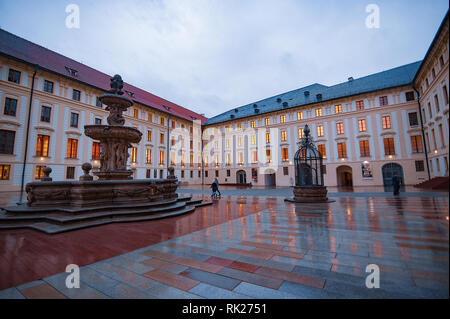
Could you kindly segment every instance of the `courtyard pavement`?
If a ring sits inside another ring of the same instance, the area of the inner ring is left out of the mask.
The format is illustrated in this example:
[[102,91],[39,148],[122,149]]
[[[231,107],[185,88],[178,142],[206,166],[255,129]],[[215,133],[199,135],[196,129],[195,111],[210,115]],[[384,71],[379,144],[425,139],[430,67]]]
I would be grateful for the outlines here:
[[[220,299],[271,298],[282,299],[313,298],[448,298],[449,246],[449,222],[448,193],[406,192],[395,198],[390,193],[372,192],[329,193],[336,202],[324,204],[295,204],[283,202],[283,196],[292,194],[289,188],[271,189],[235,189],[222,187],[222,198],[188,215],[156,221],[103,226],[51,236],[28,230],[0,231],[0,298],[209,298]],[[71,262],[80,265],[80,288],[67,289],[65,266]],[[366,266],[374,264],[380,269],[380,288],[366,288]],[[196,189],[180,189],[181,193],[196,197],[208,196],[209,190],[205,187]],[[27,270],[33,271],[32,275],[25,275]]]

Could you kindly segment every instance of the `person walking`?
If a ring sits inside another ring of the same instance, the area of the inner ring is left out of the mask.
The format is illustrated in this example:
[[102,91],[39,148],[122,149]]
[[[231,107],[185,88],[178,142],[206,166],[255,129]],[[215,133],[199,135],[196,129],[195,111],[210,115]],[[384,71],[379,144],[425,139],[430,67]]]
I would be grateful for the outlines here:
[[219,183],[218,178],[215,178],[214,183],[216,183],[217,193],[218,191],[219,197],[221,197],[221,194],[219,188]]
[[393,191],[393,195],[397,196],[398,195],[399,195],[401,183],[401,181],[400,177],[399,177],[397,172],[394,172],[394,176],[392,178]]

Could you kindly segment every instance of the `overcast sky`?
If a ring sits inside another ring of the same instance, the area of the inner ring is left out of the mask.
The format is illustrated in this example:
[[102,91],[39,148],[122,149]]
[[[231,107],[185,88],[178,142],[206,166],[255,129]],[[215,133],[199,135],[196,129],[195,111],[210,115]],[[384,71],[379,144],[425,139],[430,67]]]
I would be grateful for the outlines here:
[[[0,0],[0,27],[8,31],[111,75],[121,74],[125,81],[209,117],[233,108],[314,83],[332,85],[345,81],[350,76],[356,78],[423,59],[428,48],[448,8],[448,0],[415,1],[411,0],[364,1],[360,0],[316,0],[312,1],[284,0],[145,0],[108,1]],[[66,5],[76,3],[80,9],[80,29],[66,28]],[[380,28],[367,28],[365,23],[367,15],[366,6],[373,3],[380,7]]]

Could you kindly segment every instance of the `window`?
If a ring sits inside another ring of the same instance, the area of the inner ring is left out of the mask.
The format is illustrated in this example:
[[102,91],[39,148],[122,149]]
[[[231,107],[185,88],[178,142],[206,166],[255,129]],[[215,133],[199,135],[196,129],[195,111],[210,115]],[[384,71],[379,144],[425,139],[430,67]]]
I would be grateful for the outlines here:
[[438,146],[437,145],[435,133],[434,127],[432,130],[432,134],[434,149],[436,150]]
[[440,109],[439,100],[437,95],[434,96],[435,103],[436,113],[439,113]]
[[80,91],[75,89],[73,89],[73,97],[72,95],[73,100],[80,101]]
[[66,70],[70,75],[74,76],[78,76],[78,71],[74,69],[70,68],[66,66],[65,67]]
[[416,172],[423,172],[425,170],[424,165],[424,161],[422,160],[416,160],[415,162],[415,166]]
[[325,157],[326,159],[326,148],[325,144],[318,144],[318,150],[324,159]]
[[448,105],[449,103],[449,98],[448,94],[447,87],[445,84],[442,88],[443,92],[444,99],[445,103],[445,105]]
[[361,140],[359,141],[360,151],[360,156],[363,157],[370,157],[370,152],[369,141],[367,140]]
[[266,133],[266,142],[268,145],[271,141],[270,137],[270,133]]
[[44,135],[40,135],[40,133],[37,137],[36,154],[36,156],[43,157],[47,157],[49,152],[49,142],[50,136]]
[[164,134],[162,133],[160,133],[160,144],[164,144]]
[[285,123],[286,121],[286,115],[281,115],[280,118],[280,123]]
[[385,129],[390,129],[391,127],[391,120],[390,116],[383,116],[382,119],[382,128]]
[[130,152],[130,162],[132,163],[136,163],[137,161],[137,147],[131,147]]
[[102,123],[102,119],[98,118],[95,118],[95,125],[101,125]]
[[281,131],[281,141],[287,141],[287,131]]
[[67,143],[66,157],[68,158],[75,159],[77,158],[77,152],[78,140],[76,139],[68,138]]
[[229,130],[229,126],[225,126],[225,130],[228,134]]
[[388,97],[386,96],[382,96],[380,97],[379,98],[379,102],[380,106],[388,105]]
[[344,134],[344,126],[342,122],[338,122],[337,124],[336,122],[336,126],[337,134],[340,135]]
[[394,142],[394,138],[384,138],[384,147],[385,155],[395,155],[395,149]]
[[215,170],[215,177],[219,177],[219,170]]
[[97,95],[96,100],[96,106],[102,108],[102,104],[100,99]]
[[100,160],[100,143],[98,142],[93,142],[92,149],[92,160]]
[[336,115],[338,113],[342,113],[342,105],[340,104],[336,105],[335,106],[335,111]]
[[147,130],[147,141],[151,142],[152,140],[152,130]]
[[149,179],[151,178],[151,169],[146,169],[146,178]]
[[298,138],[304,138],[304,129],[302,128],[298,128]]
[[66,179],[74,179],[75,175],[75,167],[67,167],[66,172]]
[[366,120],[364,119],[359,119],[358,122],[358,126],[359,132],[365,132],[367,131],[366,124]]
[[252,145],[256,145],[256,135],[252,135],[251,138],[251,143]]
[[226,141],[226,148],[230,148],[230,141],[228,138]]
[[428,102],[428,108],[430,119],[431,120],[433,116],[432,111],[431,104],[432,103]]
[[226,171],[227,177],[230,177],[231,175],[231,171],[229,170]]
[[242,123],[238,123],[237,125],[237,129],[240,130],[242,130]]
[[289,174],[289,168],[287,167],[283,167],[283,174],[284,176],[288,176]]
[[205,170],[205,175],[206,179],[208,176],[208,172],[209,171]]
[[53,93],[53,91],[54,83],[50,81],[46,80],[44,80],[44,91],[49,93]]
[[436,77],[436,73],[434,68],[432,68],[432,76],[434,80]]
[[228,166],[231,164],[231,157],[229,153],[228,152],[225,156],[225,165]]
[[362,100],[358,100],[360,101],[356,101],[356,110],[364,110],[364,101]]
[[[241,136],[239,136],[238,139],[238,146],[241,147],[243,143],[242,144],[243,141]],[[217,141],[214,143],[217,143],[217,146],[215,147],[217,150],[218,146],[218,142]]]
[[419,135],[414,135],[410,137],[411,141],[412,151],[414,153],[422,153],[423,151],[422,137]]
[[288,148],[283,148],[281,149],[282,153],[282,161],[285,162],[289,161],[289,159]]
[[9,69],[8,80],[8,81],[13,82],[19,84],[20,82],[20,80],[21,72],[17,71],[13,69]]
[[133,117],[138,118],[139,117],[139,113],[138,109],[133,109]]
[[242,152],[238,152],[238,164],[242,165],[243,163],[243,154]]
[[318,117],[322,116],[322,109],[321,108],[317,108],[316,110],[315,108],[315,116]]
[[338,158],[347,158],[347,153],[346,144],[344,141],[343,143],[339,143],[337,144],[338,148]]
[[45,176],[43,170],[44,170],[46,166],[37,165],[35,169],[35,179],[40,179]]
[[1,164],[0,167],[0,180],[9,180],[10,174],[10,165],[5,165]]
[[78,128],[76,127],[78,127],[78,123],[79,115],[78,113],[73,113],[72,111],[71,116],[70,123],[70,127]]
[[264,121],[266,126],[270,125],[270,118],[265,118],[265,120]]
[[48,122],[49,124],[51,117],[51,108],[46,106],[42,106],[41,109],[41,119],[39,119],[43,122]]
[[318,125],[317,128],[317,136],[319,137],[323,137],[324,135],[324,129],[323,125]]
[[423,120],[425,123],[426,121],[426,115],[424,107],[422,110]]
[[4,113],[4,115],[15,116],[16,116],[17,99],[7,98],[5,98]]
[[253,128],[255,127],[255,121],[250,121],[250,127]]
[[152,113],[147,113],[147,119],[150,123],[151,121],[152,123],[153,119]]
[[160,119],[160,123],[161,125],[165,125],[165,120],[161,115]]
[[441,142],[441,147],[444,148],[445,148],[446,144],[445,146],[445,141],[444,137],[443,128],[442,124],[440,124],[438,125],[440,134]]
[[254,164],[258,162],[257,155],[257,151],[252,151],[251,159],[253,164]]
[[445,63],[444,62],[444,58],[442,54],[439,59],[440,67],[443,68]]
[[0,154],[13,154],[14,150],[15,135],[15,131],[4,130],[0,130]]
[[297,112],[297,120],[302,120],[303,118],[303,112]]
[[406,101],[411,101],[415,100],[414,92],[412,91],[407,92],[405,93]]
[[164,164],[164,151],[160,150],[159,153],[159,164],[162,165]]
[[171,123],[171,127],[174,128],[175,128],[176,124],[174,120],[172,120]]
[[409,124],[411,127],[419,125],[418,124],[418,119],[417,112],[412,112],[408,114],[409,120]]
[[267,163],[271,163],[271,151],[270,149],[266,149],[266,161]]

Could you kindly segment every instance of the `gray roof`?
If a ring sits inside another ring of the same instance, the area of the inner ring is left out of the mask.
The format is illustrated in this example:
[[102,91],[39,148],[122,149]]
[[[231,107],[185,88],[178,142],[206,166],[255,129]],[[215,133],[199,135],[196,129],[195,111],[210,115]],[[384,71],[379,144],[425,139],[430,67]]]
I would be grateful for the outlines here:
[[[409,64],[388,70],[342,83],[332,86],[327,86],[316,83],[302,88],[281,94],[243,106],[235,108],[221,114],[208,119],[204,125],[209,125],[218,123],[257,115],[310,104],[324,102],[330,100],[395,87],[411,84],[420,66],[422,61],[418,61]],[[309,94],[305,94],[308,90]],[[316,95],[321,94],[321,97]]]

